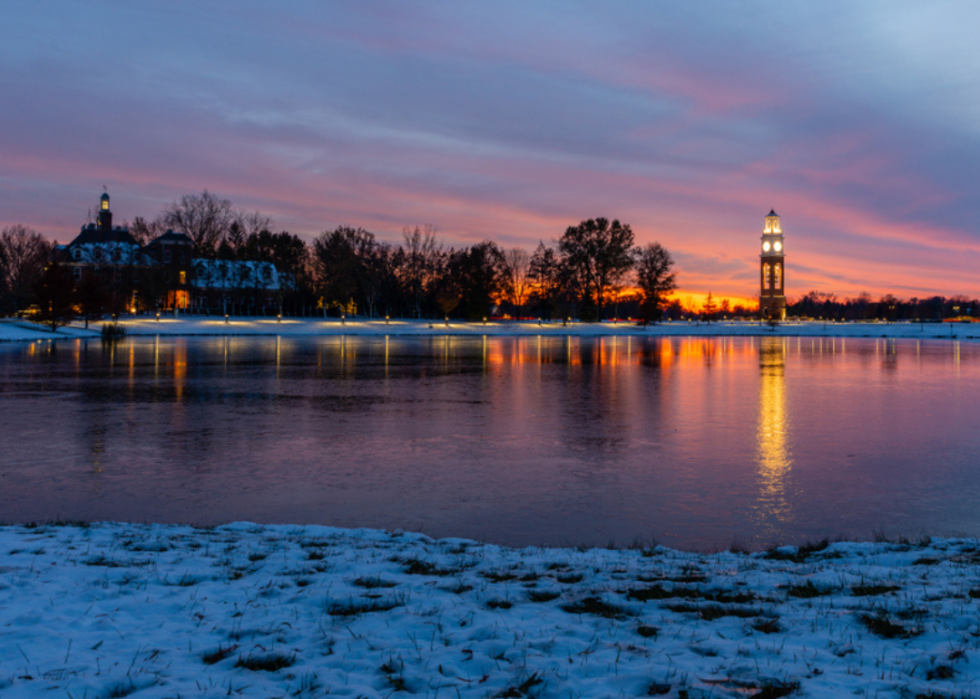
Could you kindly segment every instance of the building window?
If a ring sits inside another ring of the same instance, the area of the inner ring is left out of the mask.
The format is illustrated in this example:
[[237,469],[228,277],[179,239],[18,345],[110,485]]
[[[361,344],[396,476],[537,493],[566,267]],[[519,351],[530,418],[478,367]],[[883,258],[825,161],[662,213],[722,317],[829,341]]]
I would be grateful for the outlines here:
[[73,271],[74,279],[78,282],[81,278],[81,268],[77,266],[75,266],[74,268],[73,266]]
[[186,284],[186,272],[184,271],[180,271],[179,274],[179,283],[182,285]]
[[82,251],[79,247],[76,247],[72,249],[72,258],[76,260],[80,260]]
[[181,263],[185,263],[186,259],[186,251],[182,249],[181,248],[179,258]]
[[165,264],[169,264],[171,261],[171,252],[169,248],[164,248],[163,256],[163,260]]

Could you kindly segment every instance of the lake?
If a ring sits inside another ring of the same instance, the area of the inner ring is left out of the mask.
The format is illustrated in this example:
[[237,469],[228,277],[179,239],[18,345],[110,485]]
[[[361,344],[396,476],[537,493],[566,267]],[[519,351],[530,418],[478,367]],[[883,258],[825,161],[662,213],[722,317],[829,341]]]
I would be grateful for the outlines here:
[[135,338],[107,345],[95,340],[0,345],[0,520],[14,522],[72,519],[211,524],[240,520],[414,530],[438,537],[457,536],[510,545],[620,545],[660,543],[681,548],[714,549],[736,544],[753,548],[839,536],[980,534],[980,345],[965,342],[820,338],[630,338],[380,337]]

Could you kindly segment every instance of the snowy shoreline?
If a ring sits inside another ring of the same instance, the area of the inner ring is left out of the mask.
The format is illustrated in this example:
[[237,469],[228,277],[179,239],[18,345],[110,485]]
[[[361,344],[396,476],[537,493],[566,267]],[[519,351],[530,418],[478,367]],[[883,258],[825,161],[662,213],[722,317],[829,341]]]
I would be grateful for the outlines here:
[[[869,322],[839,323],[811,321],[782,323],[774,328],[757,322],[739,321],[704,323],[682,321],[641,327],[630,322],[572,323],[566,326],[559,322],[542,323],[521,321],[457,322],[398,320],[357,320],[277,319],[265,317],[232,317],[226,322],[223,318],[194,316],[155,319],[147,317],[127,318],[120,321],[128,336],[281,336],[287,337],[388,336],[557,337],[716,337],[753,336],[871,338],[980,341],[980,325],[972,323],[885,323]],[[29,341],[99,337],[101,324],[94,322],[88,330],[78,323],[60,328],[54,333],[42,326],[25,321],[2,319],[0,323],[0,341]]]
[[432,697],[609,696],[723,697],[840,696],[920,697],[975,696],[980,687],[980,546],[976,540],[942,539],[912,543],[838,543],[757,553],[687,553],[659,547],[645,550],[508,548],[457,539],[436,541],[417,534],[309,526],[235,524],[206,529],[183,526],[106,523],[0,527],[0,696],[140,697],[317,696],[386,697],[400,691]]

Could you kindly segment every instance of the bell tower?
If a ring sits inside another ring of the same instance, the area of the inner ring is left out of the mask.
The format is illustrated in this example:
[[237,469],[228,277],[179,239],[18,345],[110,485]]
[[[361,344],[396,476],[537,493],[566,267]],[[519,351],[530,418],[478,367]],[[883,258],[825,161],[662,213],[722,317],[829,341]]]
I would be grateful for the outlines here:
[[765,225],[761,239],[760,270],[760,314],[763,319],[773,320],[784,320],[786,303],[784,285],[784,243],[779,216],[772,209],[765,218]]
[[100,198],[99,207],[97,217],[97,221],[99,229],[107,233],[112,231],[112,213],[109,207],[110,197],[106,191]]

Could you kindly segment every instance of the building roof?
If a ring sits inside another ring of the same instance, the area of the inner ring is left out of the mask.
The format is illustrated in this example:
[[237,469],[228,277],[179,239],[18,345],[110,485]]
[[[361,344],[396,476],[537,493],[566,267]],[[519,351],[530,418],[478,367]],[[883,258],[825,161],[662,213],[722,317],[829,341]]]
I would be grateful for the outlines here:
[[114,227],[110,230],[106,231],[94,224],[88,224],[82,228],[78,236],[68,244],[68,247],[84,244],[93,244],[124,243],[138,246],[137,242],[125,227]]
[[775,209],[771,209],[769,213],[768,215],[767,213],[767,217],[772,216],[778,216],[774,210]]
[[172,230],[167,230],[166,233],[159,236],[148,243],[147,247],[162,243],[186,244],[193,245],[192,239],[184,233],[176,232]]

